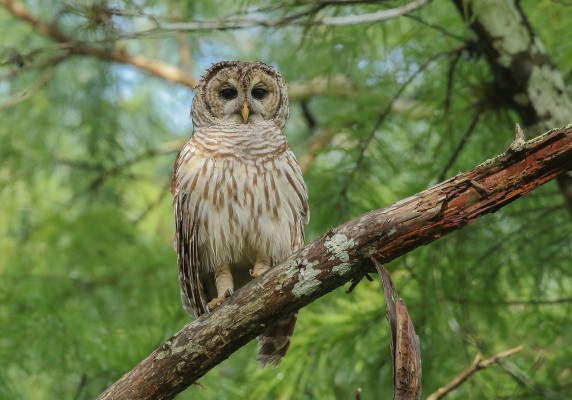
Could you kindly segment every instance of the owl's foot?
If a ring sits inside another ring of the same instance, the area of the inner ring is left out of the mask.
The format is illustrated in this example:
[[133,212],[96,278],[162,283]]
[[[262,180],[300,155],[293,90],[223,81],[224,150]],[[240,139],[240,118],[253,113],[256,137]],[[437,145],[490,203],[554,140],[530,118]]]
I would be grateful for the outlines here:
[[223,296],[219,297],[216,298],[210,301],[207,305],[207,313],[210,313],[228,298],[233,294],[233,290],[229,288],[224,292]]
[[249,273],[252,279],[254,279],[258,277],[270,269],[271,262],[269,258],[265,257],[261,257],[256,259],[256,261],[253,269],[249,270]]

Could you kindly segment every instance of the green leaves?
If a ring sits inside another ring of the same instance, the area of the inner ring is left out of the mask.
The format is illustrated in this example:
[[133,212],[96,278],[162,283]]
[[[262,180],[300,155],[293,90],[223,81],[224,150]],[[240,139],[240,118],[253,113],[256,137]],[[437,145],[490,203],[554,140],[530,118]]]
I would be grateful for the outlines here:
[[[188,321],[180,305],[168,182],[176,152],[191,133],[189,114],[193,92],[187,87],[150,75],[132,60],[121,64],[78,48],[140,56],[176,66],[197,79],[211,63],[225,59],[259,59],[277,66],[290,87],[292,113],[286,132],[299,159],[311,153],[305,174],[309,188],[312,220],[306,231],[309,241],[345,220],[415,193],[505,150],[514,138],[501,132],[511,132],[519,117],[495,95],[491,73],[452,2],[433,2],[409,15],[378,23],[333,27],[311,24],[323,17],[364,14],[405,5],[406,1],[375,4],[289,2],[272,5],[257,0],[232,4],[223,1],[61,2],[22,2],[34,19],[55,26],[82,45],[59,43],[35,25],[1,7],[0,48],[0,161],[0,360],[0,399],[92,399]],[[522,344],[525,350],[510,359],[539,386],[565,393],[571,382],[567,369],[571,353],[569,307],[572,290],[570,215],[556,184],[550,184],[473,225],[387,265],[394,283],[406,302],[421,343],[425,393],[431,393],[469,365],[479,351],[485,356]],[[204,388],[191,387],[179,398],[246,398],[317,399],[352,398],[359,386],[365,399],[391,393],[389,334],[379,282],[361,282],[350,296],[338,290],[301,311],[289,354],[278,370],[258,370],[251,344],[201,379]],[[522,2],[522,7],[555,63],[569,81],[572,55],[565,27],[568,5],[547,1]],[[458,397],[472,399],[534,395],[503,370],[492,367],[455,391]],[[178,32],[168,24],[231,20],[283,22],[241,29],[200,29]]]

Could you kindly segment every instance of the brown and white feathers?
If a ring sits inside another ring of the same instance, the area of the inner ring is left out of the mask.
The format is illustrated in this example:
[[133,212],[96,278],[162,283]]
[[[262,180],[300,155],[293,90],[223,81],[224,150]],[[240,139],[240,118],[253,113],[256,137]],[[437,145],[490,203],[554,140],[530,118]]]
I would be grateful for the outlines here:
[[[192,108],[193,132],[191,139],[182,148],[175,162],[172,184],[175,213],[175,247],[177,251],[182,302],[187,312],[196,317],[216,306],[235,290],[251,280],[250,270],[259,275],[303,246],[304,240],[304,225],[309,219],[307,191],[300,168],[288,144],[283,132],[289,112],[286,86],[281,77],[274,69],[260,62],[225,61],[215,64],[209,69],[196,88]],[[262,364],[278,365],[287,351],[296,320],[296,313],[279,320],[259,336],[259,354],[257,358]]]

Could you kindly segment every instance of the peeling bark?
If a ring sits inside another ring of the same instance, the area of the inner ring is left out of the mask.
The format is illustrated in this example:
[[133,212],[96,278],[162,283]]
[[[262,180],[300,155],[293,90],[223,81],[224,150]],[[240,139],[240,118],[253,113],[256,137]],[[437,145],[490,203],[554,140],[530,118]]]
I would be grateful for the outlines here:
[[264,330],[266,326],[283,316],[301,308],[352,279],[358,279],[371,270],[370,255],[385,263],[466,225],[485,214],[493,212],[572,168],[572,126],[549,132],[478,166],[470,172],[458,175],[429,189],[382,209],[373,211],[331,230],[274,268],[239,290],[211,314],[202,316],[184,327],[169,340],[113,385],[100,395],[99,399],[168,399],[179,393]]
[[417,400],[421,397],[422,387],[421,381],[422,379],[421,356],[419,338],[415,331],[413,324],[404,302],[399,296],[397,291],[392,282],[387,270],[372,257],[372,261],[382,281],[383,288],[391,336],[391,349],[393,365],[393,372],[394,400]]

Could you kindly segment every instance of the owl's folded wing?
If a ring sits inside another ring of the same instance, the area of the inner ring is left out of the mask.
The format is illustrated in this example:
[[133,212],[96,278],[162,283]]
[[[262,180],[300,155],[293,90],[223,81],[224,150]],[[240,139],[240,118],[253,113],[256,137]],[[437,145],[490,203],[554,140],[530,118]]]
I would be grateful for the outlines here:
[[189,192],[180,187],[181,183],[178,178],[178,168],[182,151],[176,158],[174,172],[171,184],[171,190],[174,195],[174,205],[175,237],[174,244],[177,255],[182,302],[186,312],[196,317],[205,313],[207,304],[208,303],[206,289],[201,278],[201,265],[198,248],[198,225],[195,217],[189,208]]

